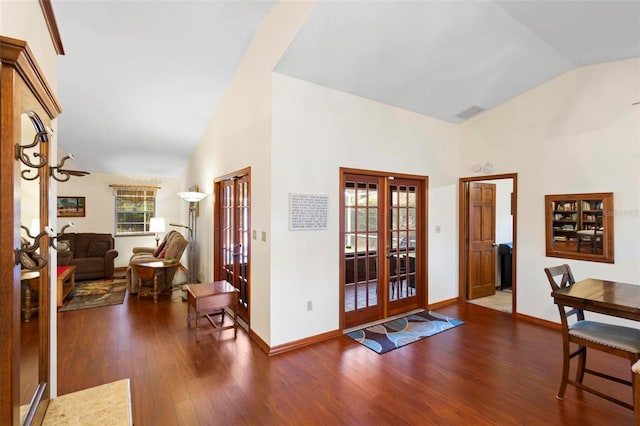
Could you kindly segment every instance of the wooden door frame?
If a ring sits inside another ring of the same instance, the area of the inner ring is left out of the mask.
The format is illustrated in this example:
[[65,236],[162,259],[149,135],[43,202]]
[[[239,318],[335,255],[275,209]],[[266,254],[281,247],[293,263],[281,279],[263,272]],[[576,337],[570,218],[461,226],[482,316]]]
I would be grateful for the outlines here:
[[[251,210],[251,195],[252,191],[251,186],[251,167],[249,166],[227,174],[215,178],[213,183],[214,189],[213,221],[213,273],[214,281],[222,279],[220,267],[222,263],[222,252],[216,249],[221,245],[221,236],[219,230],[221,221],[220,206],[217,202],[221,199],[219,190],[221,182],[245,176],[248,176],[249,188],[249,199],[250,197],[249,207]],[[247,270],[247,297],[248,301],[247,318],[243,318],[250,330],[251,306],[251,237],[249,240]],[[251,229],[251,218],[252,214],[250,212],[248,220],[249,229]]]
[[[363,175],[386,178],[393,177],[420,180],[423,185],[422,193],[418,194],[419,200],[423,206],[423,217],[420,218],[423,227],[422,232],[422,241],[423,261],[419,264],[416,273],[419,270],[423,291],[422,296],[418,302],[419,308],[427,308],[428,304],[428,230],[428,219],[429,207],[428,203],[429,181],[428,176],[398,173],[341,167],[339,169],[339,183],[338,194],[343,197],[344,185],[344,176],[350,174]],[[344,246],[344,211],[343,198],[341,198],[339,204],[341,208],[339,215],[339,263],[340,313],[339,324],[340,330],[345,330],[344,310],[345,304],[344,289],[345,273],[344,260],[342,255]],[[388,273],[388,262],[383,261],[380,267],[380,274],[385,277]],[[388,312],[386,299],[381,309],[382,318],[388,318]],[[387,241],[387,236],[385,232],[384,235],[380,235],[381,239],[379,246],[386,247]],[[385,193],[382,198],[386,200],[388,188],[387,182],[381,190]],[[386,223],[388,212],[381,211],[383,223]],[[386,298],[388,289],[382,292]],[[416,286],[420,283],[416,281]]]
[[459,268],[459,291],[458,302],[466,302],[467,298],[466,280],[467,270],[468,234],[469,230],[467,218],[468,200],[467,194],[465,190],[467,184],[471,182],[507,179],[512,179],[513,185],[511,199],[513,247],[512,250],[512,314],[516,314],[517,264],[517,178],[517,173],[509,173],[505,174],[487,175],[482,176],[459,178],[459,210],[458,214],[459,224],[459,256],[458,260]]

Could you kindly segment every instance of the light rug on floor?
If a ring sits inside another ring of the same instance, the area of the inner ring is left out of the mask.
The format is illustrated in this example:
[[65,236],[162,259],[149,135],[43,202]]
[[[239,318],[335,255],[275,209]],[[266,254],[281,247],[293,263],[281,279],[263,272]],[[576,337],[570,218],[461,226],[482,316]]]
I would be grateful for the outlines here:
[[127,283],[125,277],[111,277],[107,279],[76,282],[75,287],[71,292],[68,300],[63,306],[58,309],[58,312],[62,312],[121,304],[123,303],[126,292]]
[[379,354],[385,353],[403,346],[463,324],[463,321],[432,312],[423,311],[373,326],[347,333],[347,335],[356,341]]
[[67,394],[51,399],[43,421],[43,426],[79,425],[132,426],[132,417],[130,383],[129,378],[118,381]]

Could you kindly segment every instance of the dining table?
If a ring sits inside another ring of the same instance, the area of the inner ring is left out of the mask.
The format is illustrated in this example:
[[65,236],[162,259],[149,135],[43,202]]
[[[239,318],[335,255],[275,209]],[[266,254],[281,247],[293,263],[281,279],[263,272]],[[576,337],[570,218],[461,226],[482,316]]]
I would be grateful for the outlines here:
[[571,286],[552,291],[551,295],[554,299],[554,303],[584,310],[631,320],[640,321],[640,285],[625,283],[594,278],[589,278],[576,282]]

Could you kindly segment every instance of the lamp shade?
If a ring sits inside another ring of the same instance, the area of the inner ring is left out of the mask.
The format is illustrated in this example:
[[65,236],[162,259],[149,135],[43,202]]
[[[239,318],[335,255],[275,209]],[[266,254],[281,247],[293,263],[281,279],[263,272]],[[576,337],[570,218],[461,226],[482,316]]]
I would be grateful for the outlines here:
[[165,221],[165,219],[160,217],[150,218],[149,232],[154,232],[156,233],[161,232],[165,232],[166,228]]
[[30,235],[37,236],[40,232],[40,222],[39,218],[33,218],[31,221],[31,223],[29,231],[32,234]]
[[197,203],[209,195],[207,193],[199,192],[179,192],[178,194],[184,201],[191,202],[195,202]]

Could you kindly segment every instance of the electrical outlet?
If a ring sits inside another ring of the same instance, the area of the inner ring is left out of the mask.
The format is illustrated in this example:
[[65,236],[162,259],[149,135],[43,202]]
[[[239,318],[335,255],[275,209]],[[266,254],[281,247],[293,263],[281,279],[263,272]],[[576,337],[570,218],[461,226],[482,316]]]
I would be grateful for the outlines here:
[[254,228],[254,230],[252,230],[252,239],[255,240],[256,240],[257,236],[257,232]]
[[440,233],[441,232],[441,228],[438,224],[436,227],[435,225],[435,231],[436,233]]
[[312,301],[307,301],[307,311],[312,311]]
[[263,242],[266,242],[267,236],[266,231],[262,231],[261,238]]

